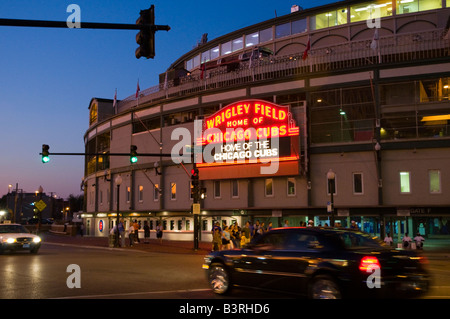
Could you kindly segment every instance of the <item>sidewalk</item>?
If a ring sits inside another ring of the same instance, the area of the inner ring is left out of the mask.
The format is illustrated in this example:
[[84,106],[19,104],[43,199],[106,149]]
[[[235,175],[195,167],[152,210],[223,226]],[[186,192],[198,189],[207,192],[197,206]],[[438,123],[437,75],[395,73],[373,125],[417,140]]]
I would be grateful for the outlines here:
[[[122,249],[137,250],[151,252],[187,254],[194,254],[207,255],[211,250],[212,244],[208,242],[199,242],[199,248],[195,252],[193,241],[173,241],[165,240],[161,243],[156,239],[150,239],[148,244],[145,244],[143,238],[139,244],[134,244],[133,247],[129,247],[127,237],[126,242],[126,246]],[[42,233],[43,243],[54,243],[81,246],[102,247],[109,248],[109,238],[105,237],[88,237],[61,235],[46,233]],[[429,258],[445,259],[450,258],[450,240],[429,239],[425,241],[424,249],[421,252]]]
[[[139,244],[135,244],[130,248],[128,238],[126,240],[126,247],[122,247],[123,249],[144,251],[151,252],[167,253],[188,254],[194,254],[205,255],[209,253],[212,247],[211,243],[203,242],[199,242],[199,248],[195,252],[193,241],[173,241],[163,240],[161,244],[157,239],[150,239],[148,244],[145,244],[143,238]],[[48,233],[41,234],[44,243],[53,243],[78,246],[103,247],[109,249],[109,238],[105,237],[95,237],[59,235]]]

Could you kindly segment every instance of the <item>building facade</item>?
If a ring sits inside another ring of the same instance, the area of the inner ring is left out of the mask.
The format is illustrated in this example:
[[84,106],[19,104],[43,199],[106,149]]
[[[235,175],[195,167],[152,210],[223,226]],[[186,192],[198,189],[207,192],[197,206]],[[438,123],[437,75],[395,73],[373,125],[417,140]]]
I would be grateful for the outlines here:
[[[272,222],[274,226],[295,225],[312,220],[319,226],[335,221],[346,227],[354,220],[364,231],[382,236],[389,231],[399,238],[406,232],[433,235],[446,234],[450,213],[450,80],[450,43],[448,31],[450,24],[450,0],[386,1],[344,1],[307,10],[295,10],[290,14],[249,26],[202,44],[182,56],[159,76],[160,84],[139,92],[138,99],[134,94],[113,106],[113,100],[93,98],[89,104],[90,122],[85,136],[86,158],[84,185],[86,207],[83,217],[88,235],[106,236],[115,223],[117,211],[128,221],[136,219],[141,223],[148,221],[152,230],[161,221],[168,239],[192,240],[193,229],[191,170],[193,166],[191,159],[204,156],[198,163],[201,193],[199,217],[202,240],[209,242],[212,223],[217,220],[227,224],[235,222],[241,225],[248,221]],[[218,154],[229,146],[233,154],[255,141],[248,136],[226,140],[225,130],[250,129],[255,133],[267,130],[265,147],[258,150],[270,154],[268,160]],[[108,156],[115,153],[129,153],[131,145],[137,146],[138,163],[131,164],[127,156]],[[296,133],[283,137],[281,121],[286,114]],[[211,144],[215,145],[212,163],[205,159],[205,150]],[[276,172],[262,174],[261,167],[278,164]],[[257,115],[249,110],[257,105],[269,105]],[[215,138],[206,139],[207,128],[218,130]],[[259,117],[266,126],[250,126]],[[114,182],[119,174],[123,180],[119,188]],[[192,145],[194,157],[184,145]]]

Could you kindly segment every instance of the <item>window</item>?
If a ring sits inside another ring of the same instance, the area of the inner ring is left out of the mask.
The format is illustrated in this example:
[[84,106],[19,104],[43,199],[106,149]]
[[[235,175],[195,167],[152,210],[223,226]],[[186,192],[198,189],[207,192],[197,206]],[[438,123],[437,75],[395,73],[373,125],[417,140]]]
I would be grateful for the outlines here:
[[292,34],[296,34],[306,32],[307,30],[307,22],[306,17],[305,19],[295,20],[297,21],[292,21],[292,27],[291,25],[292,30]]
[[176,184],[175,182],[171,182],[171,200],[176,200]]
[[290,196],[295,196],[296,194],[296,182],[295,178],[287,178],[287,195]]
[[243,37],[239,37],[241,38],[234,39],[232,42],[232,52],[234,52],[243,49],[244,41],[243,42]]
[[273,40],[273,33],[272,28],[267,28],[269,29],[262,30],[260,31],[259,36],[259,42],[261,43]]
[[249,34],[245,36],[245,46],[247,47],[254,46],[258,44],[259,44],[259,32],[254,32],[256,33]]
[[433,10],[434,9],[442,8],[442,1],[440,0],[397,0],[397,14],[403,14],[416,12],[421,11]]
[[403,171],[399,173],[400,179],[400,192],[403,193],[409,193],[411,192],[410,187],[410,172]]
[[213,184],[214,190],[214,198],[220,198],[221,196],[220,181],[214,181],[214,186]]
[[220,55],[220,53],[219,46],[215,47],[210,50],[210,56],[211,60],[213,60],[219,57]]
[[429,187],[430,193],[434,194],[438,194],[441,193],[441,185],[440,170],[439,170],[431,169],[433,170],[429,170]]
[[129,203],[131,199],[131,187],[129,186],[127,186],[126,191],[126,202]]
[[143,202],[144,197],[143,190],[144,192],[144,187],[141,185],[139,185],[138,200],[139,202]]
[[238,198],[239,196],[239,181],[235,179],[233,179],[231,185],[232,183],[232,198]]
[[315,30],[325,28],[331,27],[347,23],[347,8],[341,8],[336,10],[328,12],[321,13],[314,16],[310,17],[310,26],[311,30]]
[[270,197],[272,197],[274,195],[273,186],[273,179],[271,178],[265,180],[265,196]]
[[100,191],[99,196],[99,204],[102,205],[103,203],[103,191]]
[[159,199],[159,186],[158,184],[154,184],[153,200],[156,201],[160,200]]
[[275,37],[277,38],[281,38],[287,36],[289,36],[291,33],[291,24],[289,21],[288,23],[277,25],[275,29]]
[[361,173],[353,173],[353,194],[363,194],[363,174]]
[[232,43],[230,40],[229,42],[223,43],[221,46],[221,55],[226,55],[232,53]]
[[364,3],[356,4],[350,7],[350,21],[353,22],[362,21],[372,19],[385,17],[390,16],[393,14],[392,2],[389,0],[382,0],[384,1],[377,0],[379,1],[368,2]]

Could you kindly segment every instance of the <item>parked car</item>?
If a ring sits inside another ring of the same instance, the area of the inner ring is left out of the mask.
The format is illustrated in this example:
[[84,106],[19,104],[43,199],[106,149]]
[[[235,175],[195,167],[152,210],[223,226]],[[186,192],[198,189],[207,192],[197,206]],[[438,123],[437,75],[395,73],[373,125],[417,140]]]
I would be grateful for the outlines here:
[[41,238],[38,236],[30,233],[23,225],[17,224],[0,224],[0,254],[6,251],[12,251],[27,250],[31,253],[37,253],[41,245]]
[[373,297],[395,298],[416,297],[428,291],[430,277],[425,267],[426,259],[415,251],[390,248],[365,233],[348,229],[322,228],[309,227],[305,228],[290,228],[286,227],[272,230],[253,242],[241,249],[212,252],[206,256],[203,267],[206,271],[208,283],[216,294],[228,294],[234,285],[299,294],[314,299],[366,298]]

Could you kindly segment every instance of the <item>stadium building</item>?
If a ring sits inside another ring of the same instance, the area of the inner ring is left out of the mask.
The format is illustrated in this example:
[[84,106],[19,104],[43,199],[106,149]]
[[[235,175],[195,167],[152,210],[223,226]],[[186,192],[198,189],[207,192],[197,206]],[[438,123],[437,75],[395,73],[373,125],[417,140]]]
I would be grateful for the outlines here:
[[[227,224],[259,221],[276,226],[295,225],[312,220],[317,225],[329,224],[333,221],[347,227],[354,221],[364,231],[382,236],[389,231],[398,239],[406,232],[433,236],[446,234],[450,213],[450,80],[449,34],[450,0],[385,0],[381,1],[343,1],[306,10],[293,6],[290,14],[258,23],[202,43],[173,62],[159,78],[159,85],[138,92],[116,103],[110,99],[93,98],[89,105],[89,127],[85,134],[86,157],[84,183],[86,208],[83,217],[88,235],[106,236],[115,222],[118,209],[125,220],[148,221],[154,233],[157,221],[164,226],[166,239],[192,240],[194,227],[191,175],[194,160],[199,173],[201,198],[194,211],[198,215],[201,241],[210,241],[212,223],[217,220]],[[98,154],[129,153],[132,145],[137,146],[138,162],[131,164],[127,156],[103,156]],[[120,175],[122,182],[119,188],[115,179]]]

